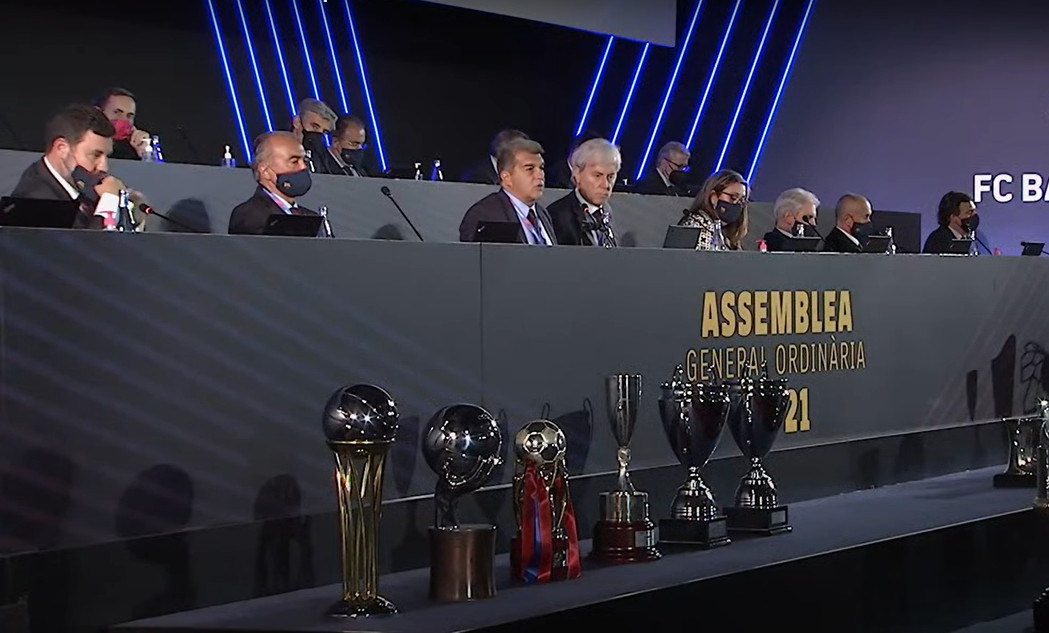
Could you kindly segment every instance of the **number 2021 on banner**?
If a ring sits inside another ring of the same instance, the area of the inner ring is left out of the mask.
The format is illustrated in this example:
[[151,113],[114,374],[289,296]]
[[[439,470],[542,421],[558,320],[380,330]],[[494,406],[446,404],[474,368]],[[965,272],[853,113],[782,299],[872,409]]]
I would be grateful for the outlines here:
[[787,413],[784,424],[784,432],[789,433],[809,431],[811,426],[810,418],[809,393],[809,388],[805,387],[800,389],[789,389],[789,401]]

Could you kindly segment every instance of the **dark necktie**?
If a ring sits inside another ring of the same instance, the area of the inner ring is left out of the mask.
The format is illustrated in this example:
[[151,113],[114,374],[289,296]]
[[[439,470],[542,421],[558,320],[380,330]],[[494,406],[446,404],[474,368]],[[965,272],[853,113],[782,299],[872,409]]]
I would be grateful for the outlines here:
[[535,212],[534,208],[530,208],[526,217],[528,222],[532,228],[533,234],[538,244],[542,245],[546,245],[546,240],[543,238],[541,226],[537,215]]
[[298,205],[293,205],[290,209],[291,214],[296,215],[304,215],[303,209],[297,206]]

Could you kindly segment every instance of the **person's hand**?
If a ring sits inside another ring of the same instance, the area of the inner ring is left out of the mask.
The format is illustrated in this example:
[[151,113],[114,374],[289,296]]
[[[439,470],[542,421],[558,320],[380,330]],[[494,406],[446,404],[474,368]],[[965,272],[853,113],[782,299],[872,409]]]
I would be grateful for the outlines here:
[[129,143],[139,156],[141,158],[144,156],[148,142],[152,138],[149,132],[135,128],[132,133],[129,139]]
[[125,186],[123,182],[113,176],[107,175],[99,184],[95,186],[95,192],[100,196],[106,193],[110,193],[114,195],[119,195],[120,190],[125,189]]

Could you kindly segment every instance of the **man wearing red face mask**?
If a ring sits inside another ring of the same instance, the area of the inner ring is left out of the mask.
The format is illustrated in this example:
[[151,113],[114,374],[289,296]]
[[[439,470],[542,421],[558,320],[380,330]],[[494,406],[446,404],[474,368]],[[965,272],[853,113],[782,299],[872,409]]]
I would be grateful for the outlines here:
[[134,96],[130,91],[116,87],[110,87],[92,102],[116,128],[113,137],[113,151],[110,157],[116,159],[140,160],[145,153],[147,145],[151,137],[150,133],[135,126],[136,116],[136,101]]
[[41,160],[35,162],[26,169],[12,193],[11,197],[51,200],[79,200],[81,209],[72,228],[103,228],[105,217],[111,218],[116,214],[119,203],[118,193],[126,187],[121,181],[107,174],[108,156],[112,150],[113,126],[98,109],[87,105],[76,104],[66,107],[49,121],[45,129],[45,145],[47,149]]

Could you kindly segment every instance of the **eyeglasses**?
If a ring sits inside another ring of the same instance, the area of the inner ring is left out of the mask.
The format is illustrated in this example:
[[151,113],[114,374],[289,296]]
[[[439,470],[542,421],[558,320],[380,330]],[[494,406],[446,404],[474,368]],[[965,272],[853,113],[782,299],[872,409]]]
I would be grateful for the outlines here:
[[720,191],[716,193],[720,197],[725,196],[729,202],[734,203],[742,203],[749,202],[745,194],[730,194],[723,191]]
[[689,171],[689,166],[687,162],[682,164],[677,163],[669,159],[666,159],[667,163],[673,167],[677,171],[682,171],[686,172]]

